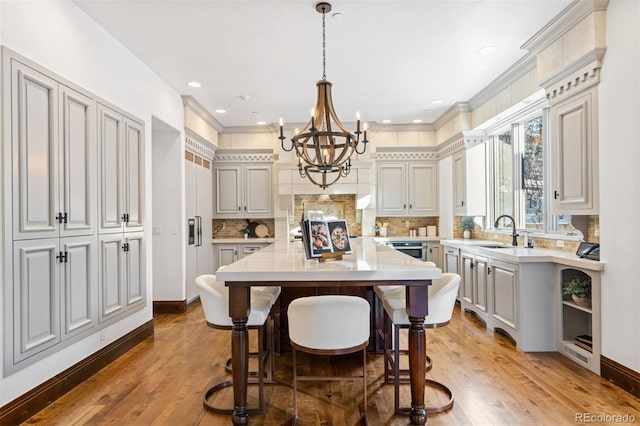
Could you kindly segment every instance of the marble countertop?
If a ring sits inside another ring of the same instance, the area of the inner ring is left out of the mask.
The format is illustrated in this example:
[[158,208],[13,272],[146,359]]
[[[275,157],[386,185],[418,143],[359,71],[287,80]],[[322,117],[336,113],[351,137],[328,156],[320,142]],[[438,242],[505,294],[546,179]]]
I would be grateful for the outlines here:
[[268,244],[273,243],[278,239],[271,237],[265,238],[212,238],[212,244]]
[[441,269],[430,267],[426,263],[401,253],[370,237],[360,237],[351,239],[352,253],[344,256],[342,260],[336,260],[328,262],[320,262],[315,259],[306,259],[301,241],[290,242],[286,239],[280,239],[263,249],[232,264],[221,267],[216,273],[218,279],[226,281],[361,281],[410,280],[439,279],[442,275]]
[[605,264],[600,261],[579,258],[575,253],[544,248],[535,248],[515,247],[507,245],[498,248],[490,247],[482,247],[488,245],[502,245],[496,241],[480,240],[473,240],[442,240],[441,244],[447,246],[457,248],[474,254],[483,255],[495,259],[518,263],[549,262],[591,270],[600,271],[604,270]]

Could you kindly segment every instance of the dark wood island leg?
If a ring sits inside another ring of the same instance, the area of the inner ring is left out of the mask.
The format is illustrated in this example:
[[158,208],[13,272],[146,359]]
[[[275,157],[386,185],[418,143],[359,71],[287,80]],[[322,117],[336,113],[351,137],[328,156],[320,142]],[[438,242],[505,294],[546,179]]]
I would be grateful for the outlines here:
[[229,313],[232,319],[233,324],[232,333],[232,368],[234,403],[234,410],[232,416],[232,421],[234,425],[245,425],[249,424],[249,418],[247,407],[248,371],[249,349],[249,340],[247,323],[250,311],[250,287],[240,286],[234,286],[232,283],[229,290]]
[[[424,398],[425,391],[426,357],[426,342],[424,328],[424,320],[428,312],[428,288],[425,284],[424,286],[407,286],[406,291],[406,306],[409,319],[411,323],[408,334],[411,400],[410,423],[416,425],[425,425],[427,421]],[[426,282],[430,285],[430,280]]]

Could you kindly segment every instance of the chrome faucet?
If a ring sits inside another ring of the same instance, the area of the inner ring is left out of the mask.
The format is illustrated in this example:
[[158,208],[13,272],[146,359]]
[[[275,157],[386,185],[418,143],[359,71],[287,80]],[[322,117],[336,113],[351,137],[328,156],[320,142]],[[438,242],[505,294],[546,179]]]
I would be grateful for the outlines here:
[[512,244],[514,247],[518,245],[517,242],[517,238],[519,235],[516,231],[516,226],[515,221],[512,216],[506,215],[502,215],[497,218],[495,222],[494,227],[497,228],[499,224],[499,221],[503,218],[507,218],[511,220],[512,224]]

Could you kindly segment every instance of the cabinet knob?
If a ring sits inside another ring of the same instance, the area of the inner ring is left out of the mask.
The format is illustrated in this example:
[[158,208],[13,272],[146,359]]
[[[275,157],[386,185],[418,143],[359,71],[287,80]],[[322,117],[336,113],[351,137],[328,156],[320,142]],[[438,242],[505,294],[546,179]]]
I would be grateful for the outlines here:
[[461,207],[464,207],[464,201],[461,201]]
[[554,199],[558,199],[559,195],[560,195],[558,191],[556,190],[554,190]]
[[241,206],[239,206],[238,209],[238,211],[241,211]]
[[491,267],[488,267],[487,270],[487,274],[490,275],[491,273]]

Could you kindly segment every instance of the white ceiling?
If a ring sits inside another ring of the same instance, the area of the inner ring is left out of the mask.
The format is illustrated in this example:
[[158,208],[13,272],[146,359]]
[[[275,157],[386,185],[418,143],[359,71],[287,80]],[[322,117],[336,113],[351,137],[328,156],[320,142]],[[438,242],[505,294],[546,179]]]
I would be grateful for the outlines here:
[[[569,4],[570,0],[335,0],[326,20],[326,75],[333,84],[334,104],[341,121],[352,122],[358,110],[365,122],[410,123],[417,118],[431,124],[454,103],[467,101],[526,54],[519,47]],[[74,0],[80,7],[181,94],[193,96],[225,126],[255,126],[257,122],[276,123],[281,116],[287,122],[306,123],[316,98],[315,83],[322,78],[322,16],[315,9],[316,0],[137,0]],[[495,54],[481,56],[476,52],[484,46],[496,46]],[[202,88],[187,87],[187,81],[202,82]],[[440,105],[431,104],[434,99],[443,99]],[[216,113],[215,109],[225,109],[227,114]],[[331,17],[336,12],[342,13],[342,18]]]

